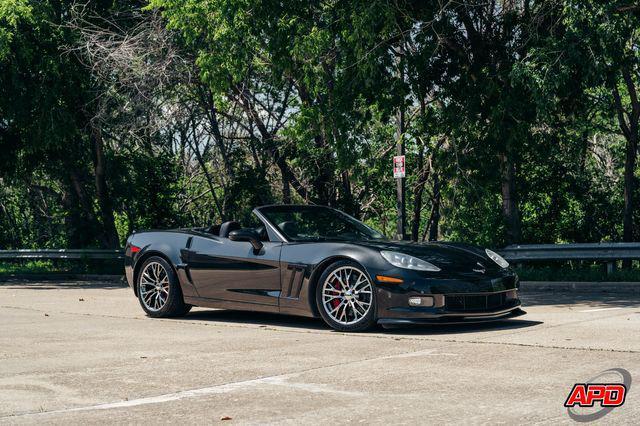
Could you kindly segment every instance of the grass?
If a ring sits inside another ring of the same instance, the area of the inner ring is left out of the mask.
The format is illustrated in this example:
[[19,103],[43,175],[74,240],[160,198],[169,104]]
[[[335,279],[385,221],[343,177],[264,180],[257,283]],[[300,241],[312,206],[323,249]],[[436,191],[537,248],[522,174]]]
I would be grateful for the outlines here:
[[43,273],[50,272],[52,268],[51,262],[47,261],[31,261],[23,263],[6,262],[0,263],[0,274],[11,274],[34,273]]
[[110,275],[120,275],[124,273],[124,270],[122,261],[88,260],[77,261],[61,260],[36,260],[34,261],[24,261],[0,262],[0,276],[7,275],[52,274],[87,274]]

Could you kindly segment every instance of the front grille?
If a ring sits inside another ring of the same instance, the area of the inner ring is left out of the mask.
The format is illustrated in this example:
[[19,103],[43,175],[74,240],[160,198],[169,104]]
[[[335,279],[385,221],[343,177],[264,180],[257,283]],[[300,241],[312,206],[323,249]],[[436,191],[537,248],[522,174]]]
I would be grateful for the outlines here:
[[493,309],[498,308],[505,305],[507,300],[507,292],[484,295],[473,294],[467,295],[445,295],[445,308],[449,311],[456,311],[460,312]]

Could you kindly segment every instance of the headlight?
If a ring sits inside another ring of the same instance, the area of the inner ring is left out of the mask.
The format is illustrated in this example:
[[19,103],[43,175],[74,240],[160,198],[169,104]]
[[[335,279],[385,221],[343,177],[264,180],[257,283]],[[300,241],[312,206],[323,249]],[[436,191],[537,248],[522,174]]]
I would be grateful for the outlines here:
[[381,251],[382,257],[395,267],[414,270],[436,272],[441,270],[440,268],[428,262],[406,254],[390,251]]
[[487,249],[485,249],[486,255],[490,258],[501,267],[506,269],[509,265],[509,264],[505,259],[495,252],[491,250]]

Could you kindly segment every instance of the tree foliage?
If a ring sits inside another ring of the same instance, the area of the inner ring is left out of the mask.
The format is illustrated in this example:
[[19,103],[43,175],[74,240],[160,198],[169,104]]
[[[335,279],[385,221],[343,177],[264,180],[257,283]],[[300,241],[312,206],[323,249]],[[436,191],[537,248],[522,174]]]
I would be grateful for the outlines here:
[[163,0],[74,3],[66,1],[5,0],[0,7],[0,247],[59,246],[118,246],[132,229],[205,225],[222,220],[246,218],[254,205],[284,202],[320,203],[339,207],[392,235],[395,222],[395,185],[390,161],[399,138],[406,148],[408,233],[413,240],[454,239],[494,246],[515,242],[635,240],[640,236],[637,175],[640,8],[621,1],[383,1]]

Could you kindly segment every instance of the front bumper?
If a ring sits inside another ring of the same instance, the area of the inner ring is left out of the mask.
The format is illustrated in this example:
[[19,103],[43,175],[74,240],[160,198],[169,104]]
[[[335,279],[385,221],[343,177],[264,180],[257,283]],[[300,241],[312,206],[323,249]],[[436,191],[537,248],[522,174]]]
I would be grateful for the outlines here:
[[[383,325],[421,324],[449,324],[497,321],[516,317],[526,314],[520,309],[521,303],[518,297],[519,280],[515,274],[509,273],[502,276],[472,280],[449,279],[431,280],[416,280],[399,285],[385,284],[378,281],[376,286],[377,312],[378,322]],[[412,304],[411,299],[420,299],[426,302],[418,305]]]
[[462,313],[433,315],[433,316],[417,318],[379,318],[378,323],[384,326],[413,325],[462,324],[468,324],[489,322],[505,320],[521,316],[527,314],[518,306],[497,312],[473,313],[460,314]]

